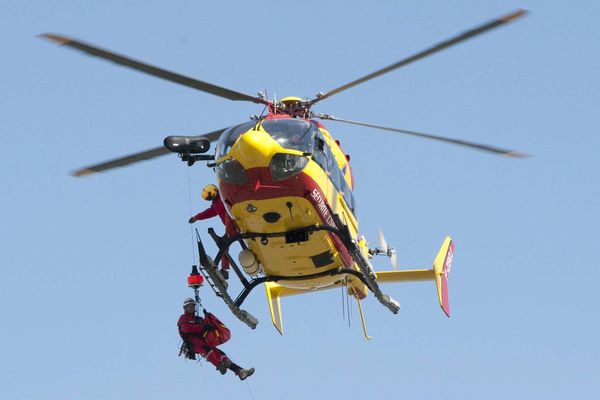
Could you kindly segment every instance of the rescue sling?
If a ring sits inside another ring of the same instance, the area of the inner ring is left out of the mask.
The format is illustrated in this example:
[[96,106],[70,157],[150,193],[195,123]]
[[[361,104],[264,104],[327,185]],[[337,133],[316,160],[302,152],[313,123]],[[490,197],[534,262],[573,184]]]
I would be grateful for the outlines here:
[[203,338],[208,345],[214,347],[222,344],[230,340],[231,336],[231,332],[215,315],[204,310],[204,324],[209,326],[215,329],[206,330],[204,331]]

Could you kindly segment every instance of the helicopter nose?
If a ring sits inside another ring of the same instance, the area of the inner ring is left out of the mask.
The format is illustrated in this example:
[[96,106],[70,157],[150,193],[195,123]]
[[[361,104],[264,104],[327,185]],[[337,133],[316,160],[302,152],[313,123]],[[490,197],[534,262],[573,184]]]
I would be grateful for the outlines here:
[[258,130],[252,130],[243,134],[238,140],[235,147],[236,148],[231,150],[236,152],[235,157],[246,169],[260,167],[268,167],[272,156],[276,152],[275,147],[276,142],[271,137],[268,133]]

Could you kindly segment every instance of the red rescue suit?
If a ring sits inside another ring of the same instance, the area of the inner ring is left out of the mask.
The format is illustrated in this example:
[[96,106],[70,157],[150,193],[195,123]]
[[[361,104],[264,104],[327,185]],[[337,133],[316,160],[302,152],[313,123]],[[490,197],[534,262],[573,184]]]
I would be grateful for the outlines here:
[[[229,215],[221,199],[219,194],[212,200],[211,206],[207,209],[197,214],[193,217],[196,221],[210,218],[214,217],[218,215],[225,227],[227,236],[230,237],[237,235],[239,232],[237,227],[235,223]],[[223,269],[229,269],[229,261],[225,255],[221,260],[221,265]]]
[[179,329],[179,333],[183,340],[191,343],[195,352],[196,353],[200,354],[216,367],[222,362],[229,359],[224,352],[217,348],[208,345],[204,339],[203,336],[205,332],[205,324],[203,318],[197,316],[193,314],[184,313],[179,319],[177,324]]

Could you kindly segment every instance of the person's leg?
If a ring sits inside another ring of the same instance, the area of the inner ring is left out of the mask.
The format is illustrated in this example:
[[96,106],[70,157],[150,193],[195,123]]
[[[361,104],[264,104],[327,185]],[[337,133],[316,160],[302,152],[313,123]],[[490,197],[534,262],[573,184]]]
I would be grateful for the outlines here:
[[226,370],[231,363],[231,362],[224,352],[223,353],[220,349],[203,344],[204,345],[195,345],[195,352],[199,354],[216,367],[223,373],[219,367],[220,366],[226,365],[224,369]]
[[222,259],[221,257],[221,270],[228,270],[230,266],[230,264],[229,260],[226,255],[223,255]]
[[241,380],[244,380],[255,372],[254,368],[245,369],[230,360],[226,354],[217,348],[205,345],[195,347],[196,352],[200,354],[207,360],[213,364],[221,374],[225,374],[228,369],[235,373]]
[[236,374],[237,375],[242,368],[238,365],[233,362],[232,361],[228,368],[230,370]]
[[[233,222],[231,222],[226,224],[225,229],[225,234],[227,237],[231,237],[235,236],[239,233],[238,232]],[[221,260],[221,271],[227,271],[226,273],[228,276],[228,272],[230,265],[229,259],[224,255]],[[228,251],[228,253],[231,248],[231,245]]]

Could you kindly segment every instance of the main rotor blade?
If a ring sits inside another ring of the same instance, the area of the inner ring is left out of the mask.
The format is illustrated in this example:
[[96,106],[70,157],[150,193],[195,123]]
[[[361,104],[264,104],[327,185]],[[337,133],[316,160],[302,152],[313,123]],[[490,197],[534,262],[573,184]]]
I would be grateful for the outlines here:
[[78,177],[104,171],[110,169],[121,167],[137,162],[151,159],[163,155],[172,153],[168,149],[163,146],[122,157],[98,164],[82,168],[71,173],[73,176]]
[[[71,173],[73,176],[78,177],[125,166],[141,161],[147,160],[168,154],[172,154],[172,152],[165,147],[161,146],[156,148],[136,153],[108,161],[82,168]],[[226,129],[226,128],[215,131],[200,136],[207,138],[212,142],[217,140]]]
[[378,129],[415,136],[428,139],[454,144],[500,155],[516,158],[527,158],[529,155],[515,151],[489,145],[477,143],[456,139],[428,134],[412,131],[382,126],[361,122],[342,119],[326,114],[317,114],[313,116],[321,119],[347,123],[355,125]]
[[311,100],[311,105],[355,86],[372,79],[416,61],[471,38],[478,35],[510,22],[526,14],[526,10],[519,9],[511,13],[465,32],[445,41],[439,43],[431,47],[393,64],[334,89],[326,93],[321,93],[315,98]]
[[55,34],[41,34],[39,36],[57,43],[62,46],[66,46],[74,48],[90,55],[99,57],[133,69],[176,83],[234,101],[248,101],[258,103],[267,104],[265,100],[258,97],[254,97],[235,91],[202,81],[176,73],[142,62],[127,57],[71,38]]

